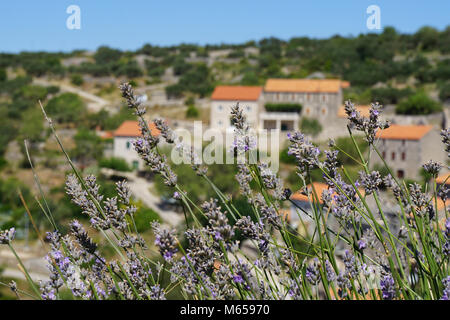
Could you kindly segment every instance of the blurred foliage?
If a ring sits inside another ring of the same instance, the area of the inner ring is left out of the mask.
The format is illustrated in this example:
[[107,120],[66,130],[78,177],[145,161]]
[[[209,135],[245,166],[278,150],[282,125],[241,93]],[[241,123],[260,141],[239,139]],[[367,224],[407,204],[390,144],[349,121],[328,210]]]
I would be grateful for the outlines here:
[[70,152],[73,159],[79,163],[82,168],[84,168],[88,165],[94,160],[99,160],[103,153],[103,142],[101,138],[97,135],[95,131],[89,130],[85,128],[80,128],[74,137],[75,144],[75,148]]
[[199,117],[200,113],[198,109],[193,105],[189,105],[186,111],[186,117],[189,118],[195,118]]
[[302,109],[302,105],[300,104],[280,103],[265,103],[265,108],[267,112],[291,112],[300,113]]
[[72,74],[71,77],[71,83],[77,86],[81,86],[84,82],[82,75],[78,74]]
[[105,158],[100,160],[99,162],[99,166],[105,168],[109,168],[115,170],[124,172],[128,172],[132,171],[132,169],[124,159],[115,157],[110,157],[112,158]]
[[409,97],[407,100],[406,100],[398,104],[396,108],[396,114],[415,115],[426,115],[442,111],[442,105],[438,102],[434,100],[429,97],[423,92],[419,92]]
[[[335,142],[337,148],[339,151],[338,156],[338,160],[341,165],[354,165],[358,163],[354,160],[360,161],[359,156],[357,150],[354,145],[352,139],[349,137],[338,137]],[[364,155],[368,148],[367,144],[362,136],[353,136],[362,154]]]
[[322,131],[322,126],[318,120],[316,119],[312,119],[303,117],[300,124],[300,128],[301,132],[302,132],[309,135],[316,136]]
[[54,120],[60,123],[80,123],[85,117],[87,113],[87,109],[83,101],[77,94],[73,93],[62,93],[62,94],[49,100],[49,101],[46,107],[46,110],[49,116]]

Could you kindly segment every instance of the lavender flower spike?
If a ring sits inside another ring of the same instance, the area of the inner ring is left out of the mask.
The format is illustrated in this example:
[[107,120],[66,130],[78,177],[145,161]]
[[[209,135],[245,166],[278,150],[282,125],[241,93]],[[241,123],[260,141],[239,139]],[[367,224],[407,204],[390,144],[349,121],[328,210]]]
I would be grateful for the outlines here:
[[12,229],[1,231],[0,232],[0,244],[8,244],[12,241],[14,240],[15,234],[15,228],[10,228]]

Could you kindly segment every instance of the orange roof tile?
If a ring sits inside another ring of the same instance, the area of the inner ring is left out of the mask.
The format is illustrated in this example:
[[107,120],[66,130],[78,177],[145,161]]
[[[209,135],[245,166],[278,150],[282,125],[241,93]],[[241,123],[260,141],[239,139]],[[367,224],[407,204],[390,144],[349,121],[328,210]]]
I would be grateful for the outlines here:
[[291,218],[291,210],[289,209],[281,209],[280,208],[279,213],[283,218],[285,221],[290,222]]
[[433,129],[433,126],[429,125],[391,125],[389,128],[382,130],[377,131],[376,138],[384,139],[397,140],[419,140],[424,137],[427,133]]
[[100,133],[100,137],[103,139],[109,139],[113,138],[114,134],[114,132],[110,131],[105,131]]
[[[437,203],[437,211],[439,211],[443,210],[450,205],[450,199],[446,199],[445,204],[444,201],[439,197],[438,196]],[[434,206],[434,199],[433,201],[432,200]]]
[[441,175],[436,178],[436,183],[441,184],[443,184],[445,181],[445,184],[450,184],[450,173],[446,173]]
[[341,84],[342,89],[343,88],[347,88],[350,87],[350,82],[348,81],[342,81]]
[[[369,117],[370,115],[370,106],[366,105],[363,105],[359,106],[355,106],[356,110],[360,112],[361,116],[365,117]],[[338,117],[344,118],[348,117],[347,116],[345,112],[345,106],[341,106],[338,110]]]
[[[319,198],[319,203],[323,203],[321,196],[323,191],[324,190],[328,189],[328,185],[324,183],[317,182],[313,182],[313,184],[315,191],[317,194]],[[290,199],[293,200],[302,201],[306,202],[310,201],[307,195],[302,194],[300,191],[298,191],[291,195]],[[306,187],[311,188],[311,184]]]
[[223,100],[244,101],[254,101],[258,100],[261,94],[263,88],[259,86],[217,86],[214,91],[211,97],[212,100]]
[[[139,137],[142,135],[139,126],[138,121],[133,121],[129,120],[123,122],[115,132],[114,130],[114,136],[117,137]],[[148,124],[150,129],[153,136],[158,136],[161,132],[158,130],[153,122],[149,122]]]
[[[343,82],[338,79],[268,79],[264,88],[264,91],[269,92],[308,92],[313,93],[328,92],[337,93],[343,86]],[[344,83],[344,87],[348,84]]]
[[[325,190],[329,189],[328,185],[324,183],[318,182],[313,182],[313,186],[317,195],[319,198],[319,203],[322,204],[323,202],[321,195],[322,197],[322,192]],[[290,199],[300,201],[309,202],[310,200],[307,195],[302,194],[300,190],[291,195]],[[359,192],[363,195],[365,194],[364,189],[359,188]],[[308,189],[310,189],[312,185],[307,185]],[[313,199],[312,196],[311,194],[311,199]],[[333,195],[335,194],[337,193],[333,193]]]

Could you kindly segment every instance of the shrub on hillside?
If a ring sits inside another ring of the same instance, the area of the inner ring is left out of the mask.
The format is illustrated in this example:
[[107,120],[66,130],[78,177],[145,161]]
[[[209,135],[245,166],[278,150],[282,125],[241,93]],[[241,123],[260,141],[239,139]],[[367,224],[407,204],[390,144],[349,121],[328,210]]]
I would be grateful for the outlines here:
[[442,105],[438,102],[434,100],[429,97],[423,92],[419,92],[409,97],[406,101],[404,101],[398,104],[396,108],[396,114],[413,115],[426,115],[442,111]]
[[81,86],[84,82],[82,75],[78,74],[72,74],[71,77],[71,83],[77,86]]
[[189,105],[186,111],[186,117],[189,118],[197,118],[200,114],[199,110],[193,105]]
[[107,168],[115,170],[124,172],[128,172],[132,171],[131,167],[128,164],[123,158],[112,157],[110,158],[105,158],[100,160],[99,165],[100,167]]
[[303,117],[301,121],[300,126],[300,131],[304,133],[309,135],[316,136],[322,131],[322,126],[318,120],[316,119],[311,119]]
[[73,93],[62,93],[62,94],[49,100],[49,101],[46,107],[46,110],[52,119],[58,122],[63,123],[78,123],[84,118],[87,113],[87,109],[83,101],[77,94]]

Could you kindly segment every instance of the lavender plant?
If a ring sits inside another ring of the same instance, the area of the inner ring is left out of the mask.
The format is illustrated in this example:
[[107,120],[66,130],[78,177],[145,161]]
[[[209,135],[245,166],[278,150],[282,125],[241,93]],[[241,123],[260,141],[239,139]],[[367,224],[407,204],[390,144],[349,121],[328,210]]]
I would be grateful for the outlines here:
[[[332,141],[323,152],[298,131],[287,136],[290,142],[289,153],[296,158],[296,170],[310,204],[308,211],[290,199],[292,191],[283,187],[282,180],[264,163],[239,162],[236,177],[242,195],[246,197],[253,213],[252,217],[242,214],[230,199],[209,178],[206,168],[197,163],[194,150],[178,142],[175,134],[161,118],[153,121],[162,134],[158,137],[152,134],[143,116],[146,112],[130,85],[126,83],[119,87],[128,105],[138,118],[142,136],[134,142],[135,150],[154,173],[161,175],[186,213],[186,228],[170,229],[153,222],[154,243],[146,243],[137,231],[134,216],[137,209],[132,204],[130,191],[125,181],[116,184],[117,197],[104,199],[94,176],[82,177],[63,148],[50,120],[46,117],[57,141],[73,170],[66,183],[66,193],[89,219],[89,227],[75,220],[70,223],[70,231],[64,235],[53,222],[54,230],[46,235],[51,247],[47,256],[50,279],[36,285],[16,254],[34,293],[27,293],[34,298],[48,300],[61,299],[68,290],[73,299],[164,299],[175,289],[188,299],[449,299],[450,220],[446,206],[441,213],[437,207],[438,201],[446,200],[445,192],[434,183],[431,193],[425,193],[419,185],[397,181],[392,173],[384,177],[377,171],[370,171],[369,158],[363,155],[354,138],[355,130],[363,134],[371,150],[384,161],[376,147],[376,132],[390,126],[380,119],[381,105],[372,104],[369,118],[362,117],[351,102],[346,102],[345,107],[349,122],[348,131],[359,157],[357,161],[361,168],[358,181],[352,180],[346,168],[340,167],[336,156],[342,151]],[[210,185],[217,197],[199,205],[192,200],[159,149],[160,136],[191,159],[193,170]],[[237,105],[232,109],[231,118],[236,130],[234,156],[250,155],[253,146],[243,110]],[[314,232],[304,234],[291,227],[282,214],[282,209],[294,205],[302,225],[306,216],[312,223]],[[102,256],[99,246],[89,234],[95,229],[116,252],[111,260]],[[313,169],[321,171],[327,187],[320,195],[315,189],[311,173]],[[382,195],[396,200],[397,208],[393,218],[384,213]],[[0,231],[0,244],[9,246],[15,255],[13,242],[15,230]],[[442,165],[430,161],[423,166],[435,179]],[[449,130],[444,130],[442,135],[446,153],[450,150]],[[251,244],[256,253],[253,257],[242,249],[243,240]],[[301,252],[295,244],[301,242],[307,246]],[[46,217],[53,218],[47,209],[41,206]],[[392,219],[401,226],[394,230]],[[17,286],[13,283],[10,288],[17,293]],[[369,200],[375,202],[375,208],[369,204]],[[388,191],[380,192],[383,185]],[[163,281],[164,274],[170,278]]]

